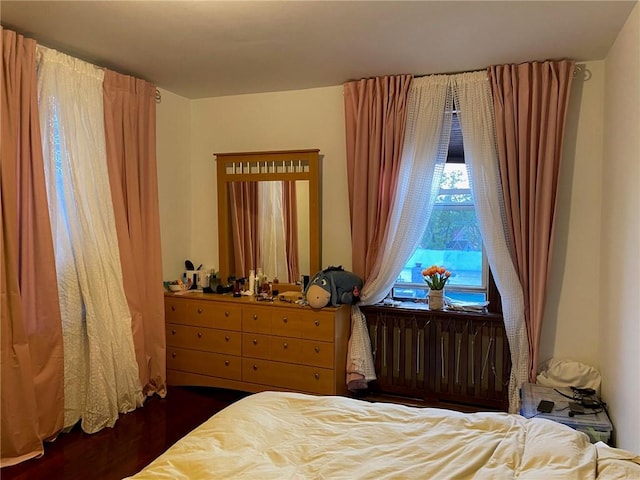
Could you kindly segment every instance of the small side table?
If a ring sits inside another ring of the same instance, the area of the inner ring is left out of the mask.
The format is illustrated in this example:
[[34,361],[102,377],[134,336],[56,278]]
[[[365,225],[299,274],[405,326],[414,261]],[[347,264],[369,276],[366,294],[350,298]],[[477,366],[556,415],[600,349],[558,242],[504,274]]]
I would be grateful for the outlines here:
[[[587,434],[593,444],[600,441],[610,444],[612,434],[613,426],[606,411],[585,409],[586,414],[577,414],[573,417],[569,416],[569,404],[573,395],[571,388],[557,387],[551,387],[528,383],[521,388],[521,415],[527,418],[543,418],[560,423]],[[555,405],[552,413],[542,413],[537,411],[537,406],[541,400],[553,401]],[[599,413],[589,413],[594,411]]]

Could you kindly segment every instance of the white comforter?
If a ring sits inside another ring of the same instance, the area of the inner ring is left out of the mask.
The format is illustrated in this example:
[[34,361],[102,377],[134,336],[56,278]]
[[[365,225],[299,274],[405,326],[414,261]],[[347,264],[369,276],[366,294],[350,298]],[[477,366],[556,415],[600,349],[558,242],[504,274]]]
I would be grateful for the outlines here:
[[491,479],[595,479],[598,474],[598,451],[606,452],[599,478],[637,478],[625,476],[640,474],[639,458],[623,451],[590,444],[586,435],[554,422],[500,413],[465,414],[441,409],[425,409],[380,403],[374,404],[342,397],[322,397],[291,393],[263,392],[243,399],[221,411],[181,440],[132,479],[262,479]]

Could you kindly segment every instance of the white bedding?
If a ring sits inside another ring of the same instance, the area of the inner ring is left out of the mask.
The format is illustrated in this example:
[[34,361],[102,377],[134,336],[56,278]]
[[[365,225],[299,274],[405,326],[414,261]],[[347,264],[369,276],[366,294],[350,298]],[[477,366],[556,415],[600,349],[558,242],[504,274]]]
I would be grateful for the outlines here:
[[[408,407],[394,404],[372,403],[342,397],[316,396],[292,393],[262,392],[245,398],[229,406],[198,427],[131,479],[208,479],[461,479],[465,478],[488,479],[595,479],[600,468],[599,478],[640,478],[640,458],[624,451],[610,448],[603,444],[590,445],[587,435],[551,421],[501,413],[464,414],[447,410]],[[598,466],[599,455],[603,460]]]

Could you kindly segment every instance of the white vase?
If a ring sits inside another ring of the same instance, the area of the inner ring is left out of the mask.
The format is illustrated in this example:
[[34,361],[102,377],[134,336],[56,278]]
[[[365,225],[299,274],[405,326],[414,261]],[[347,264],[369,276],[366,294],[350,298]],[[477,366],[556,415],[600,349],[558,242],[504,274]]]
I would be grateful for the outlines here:
[[429,310],[440,310],[444,309],[444,289],[440,290],[433,290],[433,289],[429,291],[428,299],[429,297]]

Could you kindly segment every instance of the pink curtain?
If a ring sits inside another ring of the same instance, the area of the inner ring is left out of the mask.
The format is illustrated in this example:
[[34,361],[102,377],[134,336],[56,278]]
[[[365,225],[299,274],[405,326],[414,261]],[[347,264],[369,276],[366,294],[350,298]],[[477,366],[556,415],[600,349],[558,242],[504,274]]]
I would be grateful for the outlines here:
[[300,279],[299,266],[298,229],[296,193],[296,181],[283,181],[283,211],[285,227],[286,247],[288,275],[288,282],[293,283]]
[[140,79],[105,70],[104,87],[104,107],[107,160],[125,290],[132,318],[132,328],[141,385],[146,395],[158,394],[163,398],[166,394],[166,353],[158,194],[155,119],[156,115],[155,86]]
[[510,230],[514,260],[523,289],[525,306],[525,318],[529,340],[530,380],[534,382],[537,373],[540,338],[551,262],[558,180],[567,108],[575,63],[571,61],[548,62],[493,66],[488,69],[492,86],[501,177],[505,201],[507,226]]
[[230,246],[233,250],[233,254],[230,259],[229,272],[237,278],[241,278],[248,274],[250,269],[256,270],[260,261],[259,256],[257,204],[258,200],[258,182],[229,182],[228,187],[231,232]]
[[375,263],[388,221],[390,207],[397,181],[397,175],[403,145],[407,111],[407,98],[412,79],[410,75],[371,78],[347,83],[344,88],[347,166],[351,223],[352,247],[352,271],[366,281]]
[[63,426],[64,401],[63,368],[63,345],[54,253],[46,191],[37,100],[35,42],[0,27],[3,59],[0,81],[2,130],[0,184],[2,232],[1,243],[1,375],[1,467],[12,465],[41,454],[43,450],[42,441],[57,434]]

